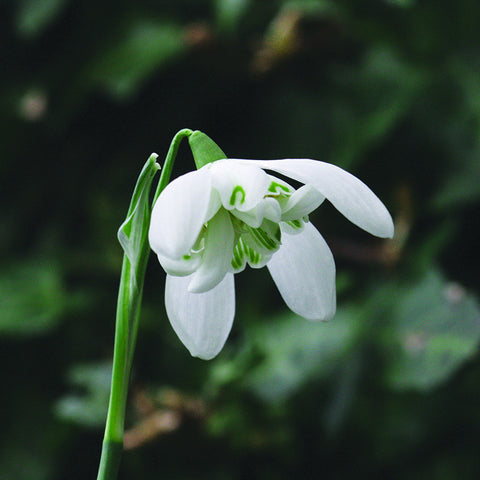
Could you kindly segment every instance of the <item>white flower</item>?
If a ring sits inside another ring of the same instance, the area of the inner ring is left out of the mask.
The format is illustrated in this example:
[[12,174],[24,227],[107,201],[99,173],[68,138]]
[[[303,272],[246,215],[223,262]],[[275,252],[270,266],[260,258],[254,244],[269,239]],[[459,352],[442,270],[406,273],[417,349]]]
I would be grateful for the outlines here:
[[[226,159],[207,164],[172,181],[160,195],[153,208],[149,233],[150,244],[167,274],[165,296],[166,311],[174,330],[193,356],[209,359],[217,355],[222,348],[230,332],[235,311],[234,273],[242,271],[247,263],[254,268],[267,267],[284,300],[291,310],[301,316],[313,320],[328,319],[334,315],[336,306],[335,279],[335,266],[332,254],[322,236],[308,220],[308,214],[318,207],[326,198],[349,220],[371,234],[381,237],[393,237],[393,222],[385,206],[365,184],[341,168],[324,162],[307,159],[259,160]],[[305,184],[297,190],[281,179],[268,174],[265,170],[273,171]]]

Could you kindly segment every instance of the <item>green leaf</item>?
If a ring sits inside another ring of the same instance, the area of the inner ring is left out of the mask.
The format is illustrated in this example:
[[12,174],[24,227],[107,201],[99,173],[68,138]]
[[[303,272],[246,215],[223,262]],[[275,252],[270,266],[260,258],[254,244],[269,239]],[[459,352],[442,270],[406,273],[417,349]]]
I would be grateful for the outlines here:
[[105,364],[83,365],[77,365],[70,369],[68,373],[68,379],[70,384],[74,387],[84,389],[82,394],[69,395],[65,396],[58,401],[55,406],[55,411],[56,415],[63,419],[87,426],[101,426],[105,421],[107,410],[110,388],[110,382],[112,370],[110,362]]
[[290,9],[298,12],[305,16],[310,16],[323,18],[327,18],[331,16],[336,16],[337,12],[338,6],[334,1],[326,0],[290,0],[285,2],[283,8]]
[[434,208],[441,210],[456,207],[459,205],[467,205],[477,201],[480,197],[480,143],[456,161],[452,166],[451,173],[444,181],[439,190],[435,195],[431,203]]
[[250,4],[250,0],[216,0],[215,4],[217,21],[221,28],[226,32],[233,30],[237,25],[242,16],[245,12]]
[[385,2],[393,5],[396,6],[405,8],[414,6],[416,2],[415,0],[384,0]]
[[60,273],[54,262],[40,259],[34,259],[16,265],[3,270],[0,275],[0,334],[19,335],[34,335],[48,331],[56,326],[67,305],[67,301]]
[[347,168],[352,165],[354,161],[379,142],[385,139],[393,129],[408,112],[421,89],[425,86],[427,78],[424,72],[413,68],[398,57],[395,52],[383,47],[373,47],[356,68],[337,69],[332,78],[340,87],[336,95],[332,121],[334,132],[334,143],[332,155],[333,162]]
[[416,283],[402,289],[397,289],[393,298],[395,302],[390,321],[383,334],[383,345],[386,350],[388,363],[386,373],[387,383],[398,389],[411,388],[425,390],[435,387],[447,379],[463,364],[477,352],[480,341],[480,309],[477,300],[457,284],[448,282],[434,269]]
[[263,399],[269,401],[282,401],[297,391],[304,383],[312,378],[326,375],[336,368],[339,362],[355,343],[360,331],[361,322],[355,322],[356,314],[354,310],[345,309],[337,313],[334,320],[330,322],[311,322],[293,314],[289,314],[273,319],[271,323],[258,325],[248,332],[248,336],[254,343],[254,348],[263,356],[263,360],[258,367],[251,372],[246,381],[247,386]]
[[44,0],[40,1],[36,0],[25,0],[21,2],[17,11],[17,28],[20,34],[26,37],[32,37],[37,35],[40,33],[57,18],[67,3],[67,0]]
[[179,26],[168,23],[156,23],[149,21],[140,21],[131,26],[130,30],[126,32],[124,38],[121,39],[96,62],[90,73],[91,80],[107,89],[111,93],[120,97],[127,97],[132,95],[140,88],[141,84],[159,68],[178,56],[186,50],[185,36],[183,30]]

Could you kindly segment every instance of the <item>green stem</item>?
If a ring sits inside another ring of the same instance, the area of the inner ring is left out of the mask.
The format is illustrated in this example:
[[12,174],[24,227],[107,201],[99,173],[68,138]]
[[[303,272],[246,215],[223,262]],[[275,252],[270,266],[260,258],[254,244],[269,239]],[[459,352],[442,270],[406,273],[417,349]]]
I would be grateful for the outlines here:
[[154,196],[153,203],[154,204],[160,194],[169,182],[175,158],[178,151],[179,146],[183,138],[188,137],[193,133],[191,129],[181,129],[175,136],[172,141],[168,152],[166,158],[165,162],[159,182]]
[[[129,380],[137,334],[145,272],[150,252],[147,234],[150,220],[149,213],[142,224],[141,241],[135,245],[138,250],[135,254],[138,261],[134,267],[126,254],[123,259],[117,306],[112,374],[110,396],[103,444],[97,480],[113,480],[117,478],[123,447],[123,441],[125,417]],[[171,143],[154,197],[153,204],[169,182],[173,166],[180,143],[183,138],[191,135],[192,131],[188,129],[183,129],[176,134]]]

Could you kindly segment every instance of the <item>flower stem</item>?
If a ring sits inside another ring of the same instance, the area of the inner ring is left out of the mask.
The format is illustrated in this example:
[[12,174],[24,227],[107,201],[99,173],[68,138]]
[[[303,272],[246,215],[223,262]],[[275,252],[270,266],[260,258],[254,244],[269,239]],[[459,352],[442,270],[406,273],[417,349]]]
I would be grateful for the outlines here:
[[152,205],[154,204],[160,194],[169,182],[173,166],[178,150],[180,144],[184,137],[189,137],[193,132],[189,129],[182,129],[175,135],[170,145],[169,150],[167,154],[162,172],[154,197]]
[[[150,221],[150,209],[147,200],[153,178],[159,167],[155,162],[156,155],[152,154],[142,171],[136,185],[126,220],[119,231],[119,239],[125,252],[122,266],[117,305],[113,361],[110,396],[100,463],[97,480],[113,480],[117,478],[123,447],[124,426],[129,380],[137,334],[145,272],[150,252],[148,241],[148,232]],[[171,143],[154,197],[153,204],[169,182],[174,162],[181,140],[193,132],[188,129],[183,129],[176,134]]]

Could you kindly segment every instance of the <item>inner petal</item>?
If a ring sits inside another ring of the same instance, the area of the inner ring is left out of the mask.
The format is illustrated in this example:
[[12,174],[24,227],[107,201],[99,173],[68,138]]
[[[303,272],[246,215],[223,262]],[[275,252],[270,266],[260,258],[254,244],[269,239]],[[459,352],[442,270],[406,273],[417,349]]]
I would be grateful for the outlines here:
[[253,228],[245,224],[246,232],[242,236],[243,242],[255,251],[265,255],[271,255],[278,250],[281,244],[281,233],[279,224],[265,219],[260,228]]
[[188,255],[184,255],[181,259],[175,260],[165,257],[160,254],[156,254],[161,265],[167,274],[174,276],[186,276],[191,274],[196,271],[199,267],[202,261],[202,257],[200,253],[193,253]]
[[326,198],[315,188],[311,185],[303,185],[289,197],[282,210],[282,220],[285,221],[297,220],[307,215],[316,209]]
[[267,197],[260,200],[258,204],[252,209],[248,211],[241,211],[234,209],[230,212],[243,222],[254,228],[260,227],[263,221],[267,219],[277,223],[280,221],[282,212],[280,205],[276,198]]
[[233,258],[231,263],[233,273],[238,273],[244,270],[247,263],[253,268],[261,268],[266,265],[271,257],[271,255],[263,254],[258,252],[253,248],[251,247],[240,237],[233,251]]
[[236,209],[239,211],[248,211],[255,207],[262,198],[267,194],[270,183],[268,176],[261,168],[251,165],[245,165],[234,161],[226,160],[220,160],[213,163],[210,170],[212,175],[213,187],[219,194],[223,207],[228,210]]

